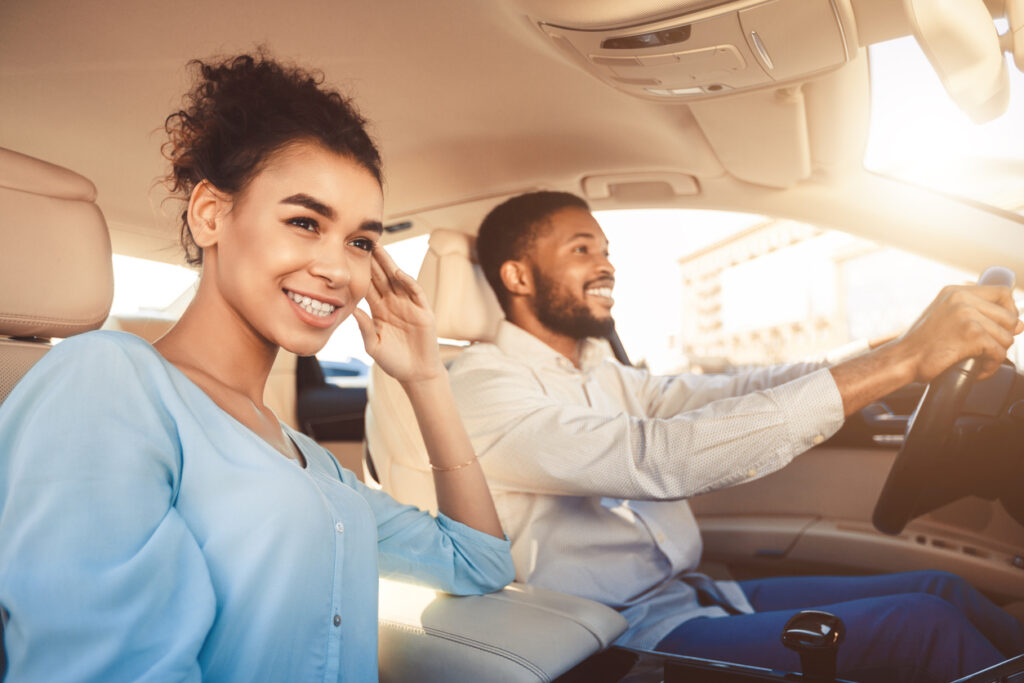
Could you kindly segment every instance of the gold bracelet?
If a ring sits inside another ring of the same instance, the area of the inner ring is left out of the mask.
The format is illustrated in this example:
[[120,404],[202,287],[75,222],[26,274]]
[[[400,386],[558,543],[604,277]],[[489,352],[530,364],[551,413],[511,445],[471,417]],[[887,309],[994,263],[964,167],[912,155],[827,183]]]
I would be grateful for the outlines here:
[[477,462],[477,458],[475,456],[472,460],[459,464],[451,466],[437,466],[432,463],[430,464],[431,470],[442,472],[455,471],[469,466]]

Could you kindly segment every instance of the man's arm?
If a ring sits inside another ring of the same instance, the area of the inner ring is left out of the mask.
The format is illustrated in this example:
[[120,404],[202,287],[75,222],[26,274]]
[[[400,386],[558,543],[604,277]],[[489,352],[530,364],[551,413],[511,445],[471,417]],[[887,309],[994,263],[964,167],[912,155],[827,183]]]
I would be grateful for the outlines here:
[[901,336],[862,355],[833,367],[831,371],[842,399],[844,413],[847,417],[870,403],[913,381],[927,383],[953,364],[967,358],[976,357],[980,359],[978,378],[991,376],[1004,359],[1015,335],[1024,330],[1010,288],[994,286],[952,286],[944,288],[916,322]]
[[544,387],[531,369],[492,350],[466,350],[449,372],[459,409],[492,489],[574,496],[601,496],[639,500],[678,499],[763,476],[784,466],[796,455],[829,437],[842,423],[842,401],[827,368],[773,388],[723,399],[671,417],[656,418],[633,415],[613,403],[596,405],[566,397],[557,387]]

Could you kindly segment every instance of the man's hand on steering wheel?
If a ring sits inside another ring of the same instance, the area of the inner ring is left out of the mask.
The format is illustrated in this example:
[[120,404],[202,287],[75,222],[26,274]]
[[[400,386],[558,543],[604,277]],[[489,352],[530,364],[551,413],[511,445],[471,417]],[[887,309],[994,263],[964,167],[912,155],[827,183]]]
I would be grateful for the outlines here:
[[905,350],[916,361],[913,380],[923,383],[931,382],[937,375],[958,361],[973,357],[978,359],[977,379],[982,379],[993,374],[1005,358],[1007,350],[1013,342],[1014,336],[1024,330],[1024,323],[1019,318],[1019,312],[1009,287],[988,285],[945,287],[919,318],[895,343],[902,342]]
[[845,414],[849,415],[911,381],[918,381],[929,385],[909,422],[902,446],[893,464],[875,507],[873,522],[881,532],[898,534],[908,521],[942,503],[945,498],[936,498],[933,488],[944,471],[950,471],[953,459],[950,436],[962,405],[974,381],[993,375],[1002,363],[1015,335],[1024,330],[1012,293],[1014,273],[1002,268],[991,268],[982,275],[982,285],[945,287],[914,324],[900,337],[868,354],[831,369],[843,399]]
[[872,402],[913,381],[930,382],[944,370],[959,361],[976,356],[980,361],[978,379],[993,374],[1004,359],[1014,336],[1024,330],[1010,287],[985,285],[966,285],[945,287],[917,320],[903,335],[868,353],[835,366],[831,370],[843,402],[844,414],[849,416]]

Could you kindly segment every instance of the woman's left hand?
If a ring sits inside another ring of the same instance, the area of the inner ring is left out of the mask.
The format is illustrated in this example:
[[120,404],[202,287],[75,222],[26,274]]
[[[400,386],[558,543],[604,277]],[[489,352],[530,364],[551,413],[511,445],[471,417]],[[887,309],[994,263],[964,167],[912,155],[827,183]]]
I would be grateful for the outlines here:
[[400,270],[383,248],[378,245],[373,252],[371,266],[371,281],[366,297],[372,316],[357,308],[354,312],[367,352],[382,369],[397,380],[403,383],[434,379],[443,373],[438,348],[434,315],[427,304],[423,290],[411,276]]

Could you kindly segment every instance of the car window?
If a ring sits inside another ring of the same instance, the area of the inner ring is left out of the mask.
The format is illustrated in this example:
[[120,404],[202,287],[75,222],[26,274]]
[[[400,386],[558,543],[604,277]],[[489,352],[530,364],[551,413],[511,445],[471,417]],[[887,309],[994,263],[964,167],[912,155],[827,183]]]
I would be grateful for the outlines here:
[[[852,342],[890,337],[910,325],[944,285],[972,282],[977,275],[847,234],[792,221],[725,212],[675,210],[599,212],[595,214],[609,238],[611,259],[617,270],[614,315],[619,335],[632,361],[659,373],[731,371],[745,366],[815,359]],[[1021,351],[1014,347],[1010,358],[1018,362]]]
[[114,294],[110,315],[149,314],[179,317],[190,300],[198,277],[198,272],[189,268],[150,260],[115,254],[113,258]]

